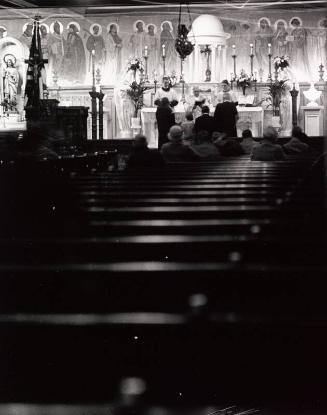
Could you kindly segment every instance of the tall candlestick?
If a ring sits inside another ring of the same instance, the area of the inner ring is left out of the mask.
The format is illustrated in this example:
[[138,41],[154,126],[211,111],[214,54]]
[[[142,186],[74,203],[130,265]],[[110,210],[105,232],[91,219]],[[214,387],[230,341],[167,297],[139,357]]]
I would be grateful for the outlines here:
[[250,47],[250,53],[252,56],[253,52],[253,45],[251,42]]
[[271,54],[271,45],[272,44],[268,43],[268,54]]
[[92,53],[92,85],[95,90],[95,51],[93,48]]
[[232,46],[232,56],[236,56],[236,47],[234,43]]

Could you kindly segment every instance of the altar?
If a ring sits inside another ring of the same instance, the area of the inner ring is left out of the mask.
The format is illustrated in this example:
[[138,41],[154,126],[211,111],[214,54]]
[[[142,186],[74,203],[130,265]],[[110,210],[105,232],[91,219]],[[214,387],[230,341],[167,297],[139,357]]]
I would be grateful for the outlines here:
[[[254,137],[258,137],[262,136],[263,130],[263,121],[264,113],[262,107],[253,107],[237,106],[239,117],[237,124],[237,132],[239,137],[240,137],[244,129],[250,129]],[[142,132],[149,140],[149,147],[154,148],[158,148],[158,132],[156,120],[156,107],[144,107],[141,112]],[[179,105],[175,113],[175,119],[178,124],[184,121],[186,111]],[[211,107],[211,116],[214,112],[214,107]]]

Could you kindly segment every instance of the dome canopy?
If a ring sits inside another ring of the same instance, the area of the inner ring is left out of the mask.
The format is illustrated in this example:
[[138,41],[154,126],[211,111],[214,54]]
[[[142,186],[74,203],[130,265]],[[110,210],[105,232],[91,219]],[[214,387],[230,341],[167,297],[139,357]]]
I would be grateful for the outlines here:
[[195,39],[195,43],[199,45],[213,44],[222,45],[226,45],[226,40],[231,36],[224,32],[223,26],[219,18],[215,16],[206,14],[200,16],[195,19],[192,25],[192,28],[189,34],[189,37],[191,41]]

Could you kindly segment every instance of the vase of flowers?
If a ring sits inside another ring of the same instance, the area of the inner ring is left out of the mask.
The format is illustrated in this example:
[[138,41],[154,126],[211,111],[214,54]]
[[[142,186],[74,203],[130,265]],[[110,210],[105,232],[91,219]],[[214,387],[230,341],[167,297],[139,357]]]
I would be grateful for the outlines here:
[[274,57],[274,61],[275,77],[275,81],[279,80],[278,79],[278,74],[283,71],[284,71],[285,68],[289,67],[289,60],[290,58],[286,55],[284,55],[280,57],[278,56]]
[[140,80],[139,82],[135,81],[131,83],[126,91],[127,96],[130,98],[134,106],[134,116],[136,119],[138,115],[138,111],[144,106],[143,97],[144,92],[152,88],[146,85],[144,80]]
[[140,58],[136,57],[132,58],[129,58],[127,65],[127,71],[129,71],[133,72],[133,77],[135,82],[136,80],[136,75],[138,71],[141,73],[143,73],[144,69],[142,60]]
[[269,85],[269,93],[272,105],[273,111],[273,115],[275,116],[279,116],[280,114],[280,107],[281,97],[286,88],[286,84],[287,80],[283,80],[279,81],[277,80]]
[[251,80],[250,78],[243,69],[242,69],[240,73],[240,76],[236,78],[236,82],[237,86],[238,87],[242,89],[243,96],[244,94],[245,96],[246,88],[251,87]]

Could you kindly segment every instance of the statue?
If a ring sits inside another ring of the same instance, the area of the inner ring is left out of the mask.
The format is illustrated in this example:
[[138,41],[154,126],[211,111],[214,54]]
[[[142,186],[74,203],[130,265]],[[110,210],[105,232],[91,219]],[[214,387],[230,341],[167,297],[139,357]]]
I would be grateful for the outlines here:
[[17,93],[19,81],[19,73],[15,66],[16,62],[15,56],[10,54],[4,55],[4,60],[6,67],[3,72],[3,103],[6,110],[12,110],[17,111]]

